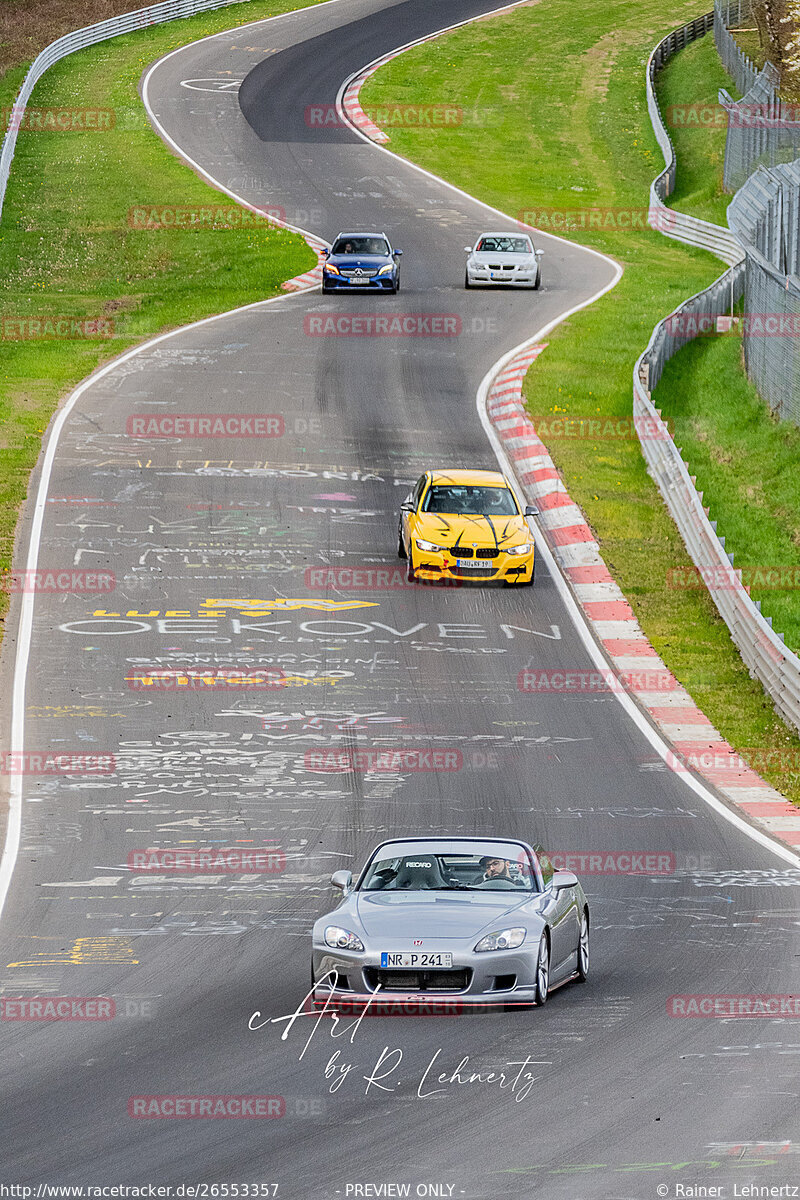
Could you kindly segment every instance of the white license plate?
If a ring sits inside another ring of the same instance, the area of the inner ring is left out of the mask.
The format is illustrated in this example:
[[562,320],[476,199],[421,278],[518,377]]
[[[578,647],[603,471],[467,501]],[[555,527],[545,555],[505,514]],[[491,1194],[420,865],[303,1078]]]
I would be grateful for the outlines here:
[[366,277],[351,277],[349,282],[354,285],[367,285],[372,281]]
[[381,952],[381,968],[452,968],[452,953],[395,952]]
[[485,560],[468,560],[456,559],[456,566],[459,568],[477,568],[486,565]]

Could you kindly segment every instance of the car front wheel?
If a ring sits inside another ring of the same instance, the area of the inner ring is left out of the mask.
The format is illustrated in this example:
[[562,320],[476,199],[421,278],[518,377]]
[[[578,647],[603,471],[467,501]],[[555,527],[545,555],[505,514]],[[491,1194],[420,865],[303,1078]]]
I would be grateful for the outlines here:
[[536,971],[535,1002],[537,1006],[544,1005],[547,1000],[549,987],[550,957],[548,935],[543,933],[540,940]]
[[580,982],[584,982],[588,979],[589,969],[589,919],[588,910],[585,909],[582,915],[580,927],[579,941],[577,953],[577,977]]
[[465,278],[464,285],[465,289],[469,289],[471,287],[471,283],[469,277],[468,272],[465,272]]
[[539,290],[541,286],[541,274],[540,270],[537,274],[535,282],[533,286],[533,290]]
[[402,560],[407,560],[407,554],[405,548],[401,531],[399,529],[398,534],[398,550],[397,548],[398,557]]

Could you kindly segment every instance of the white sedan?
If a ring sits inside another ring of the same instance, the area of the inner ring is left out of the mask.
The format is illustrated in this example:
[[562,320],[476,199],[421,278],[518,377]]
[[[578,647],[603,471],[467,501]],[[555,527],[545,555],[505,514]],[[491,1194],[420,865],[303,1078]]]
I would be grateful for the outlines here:
[[539,260],[544,251],[535,249],[529,235],[521,233],[497,232],[485,232],[479,237],[473,247],[464,247],[469,256],[466,263],[465,288],[477,285],[507,285],[538,290],[541,283],[541,273]]

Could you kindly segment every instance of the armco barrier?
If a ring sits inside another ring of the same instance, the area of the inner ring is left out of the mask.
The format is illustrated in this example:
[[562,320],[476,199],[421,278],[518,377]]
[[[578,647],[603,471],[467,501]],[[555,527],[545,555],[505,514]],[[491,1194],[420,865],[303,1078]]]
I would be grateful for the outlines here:
[[74,31],[49,44],[37,57],[29,68],[15,102],[0,153],[0,218],[11,165],[14,155],[18,129],[34,87],[47,69],[73,52],[121,34],[140,30],[149,26],[244,2],[247,0],[163,0],[163,2],[106,20]]
[[687,244],[707,249],[729,264],[737,263],[743,256],[742,248],[729,231],[711,223],[680,213],[666,205],[665,200],[674,188],[676,165],[674,146],[664,124],[654,87],[655,75],[672,55],[709,31],[714,25],[714,13],[712,12],[694,20],[671,34],[656,46],[649,58],[646,71],[648,108],[654,131],[665,160],[665,168],[651,184],[649,224],[666,235]]
[[[741,572],[731,572],[732,556],[725,552],[724,539],[718,536],[685,462],[649,397],[660,378],[665,362],[699,331],[701,317],[710,320],[729,312],[743,294],[746,268],[743,248],[730,232],[711,225],[712,234],[702,241],[705,223],[686,218],[694,235],[693,245],[703,245],[733,266],[709,288],[688,300],[669,317],[656,326],[647,348],[635,364],[633,382],[633,413],[637,430],[655,424],[664,435],[639,439],[649,469],[682,536],[692,561],[700,570],[716,606],[751,673],[759,679],[786,722],[800,731],[800,658],[787,649],[741,581]],[[655,70],[679,47],[691,40],[684,29],[666,39],[654,51],[648,62],[646,80],[649,110],[656,135],[664,153],[666,168],[653,184],[659,199],[669,192],[675,169],[674,149],[662,121],[653,86]]]

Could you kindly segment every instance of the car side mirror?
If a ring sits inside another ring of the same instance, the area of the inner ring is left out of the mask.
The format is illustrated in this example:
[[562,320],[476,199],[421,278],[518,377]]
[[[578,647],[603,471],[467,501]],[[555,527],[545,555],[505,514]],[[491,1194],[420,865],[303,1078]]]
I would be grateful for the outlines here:
[[325,257],[326,257],[330,256],[331,252],[332,251],[328,248],[326,247],[321,250],[321,254]]
[[473,248],[469,246],[465,246],[463,250],[467,253],[471,253],[472,249]]
[[531,505],[526,505],[524,511],[524,517],[535,517],[539,515],[539,510]]
[[542,249],[538,249],[535,251],[535,255],[537,258],[543,256],[544,252]]
[[333,873],[330,880],[331,884],[342,891],[345,896],[352,888],[352,872],[346,869],[340,869]]
[[557,891],[578,886],[578,878],[573,872],[564,870],[555,871],[550,883],[552,890]]
[[400,504],[401,511],[408,512],[415,512],[415,507],[412,501],[406,501]]

